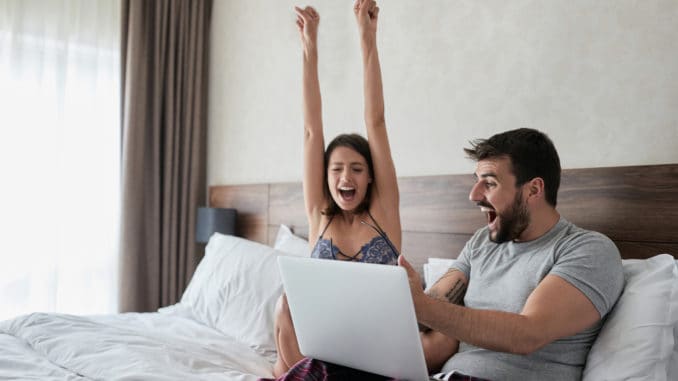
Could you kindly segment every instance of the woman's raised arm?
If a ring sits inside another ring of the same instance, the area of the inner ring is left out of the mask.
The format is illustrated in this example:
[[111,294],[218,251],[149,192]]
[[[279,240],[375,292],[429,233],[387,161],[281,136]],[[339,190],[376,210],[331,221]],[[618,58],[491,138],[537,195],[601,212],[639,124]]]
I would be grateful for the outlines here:
[[389,144],[384,114],[384,103],[382,79],[377,47],[376,35],[379,10],[374,0],[357,0],[354,9],[359,29],[364,71],[364,92],[365,110],[364,114],[368,139],[374,167],[373,201],[379,204],[379,208],[383,211],[385,220],[382,225],[388,226],[387,230],[391,239],[396,246],[400,249],[401,233],[399,210],[399,194],[396,173]]
[[304,125],[304,141],[303,145],[304,163],[303,186],[305,205],[309,226],[309,237],[315,237],[322,211],[326,203],[323,187],[324,175],[324,144],[322,118],[321,98],[318,74],[318,59],[317,36],[319,21],[319,13],[312,7],[308,6],[303,9],[298,7],[294,8],[297,15],[297,24],[300,34],[303,50],[303,103]]

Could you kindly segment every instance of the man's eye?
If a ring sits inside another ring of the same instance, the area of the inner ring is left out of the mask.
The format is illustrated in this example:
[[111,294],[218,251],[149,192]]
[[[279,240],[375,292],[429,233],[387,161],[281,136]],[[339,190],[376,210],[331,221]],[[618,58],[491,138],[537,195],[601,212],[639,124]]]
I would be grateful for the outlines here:
[[491,182],[486,182],[485,185],[487,189],[492,188],[496,186],[496,184]]

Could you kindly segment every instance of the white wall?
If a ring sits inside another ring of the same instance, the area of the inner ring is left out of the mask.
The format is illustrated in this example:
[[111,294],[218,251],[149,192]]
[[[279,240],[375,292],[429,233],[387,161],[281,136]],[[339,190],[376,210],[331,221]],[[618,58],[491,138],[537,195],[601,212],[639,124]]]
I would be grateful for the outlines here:
[[[398,176],[407,176],[472,172],[474,164],[463,157],[462,147],[470,140],[517,127],[532,127],[546,132],[555,141],[564,168],[669,163],[678,163],[678,0],[524,0],[520,1],[382,0],[380,4],[379,46],[385,87],[386,118]],[[301,49],[292,6],[301,3],[285,0],[216,0],[213,12],[210,71],[208,181],[210,185],[301,180],[302,115],[301,110]],[[362,78],[358,38],[350,0],[308,0],[321,14],[319,38],[320,74],[326,142],[340,132],[364,131],[362,124]]]

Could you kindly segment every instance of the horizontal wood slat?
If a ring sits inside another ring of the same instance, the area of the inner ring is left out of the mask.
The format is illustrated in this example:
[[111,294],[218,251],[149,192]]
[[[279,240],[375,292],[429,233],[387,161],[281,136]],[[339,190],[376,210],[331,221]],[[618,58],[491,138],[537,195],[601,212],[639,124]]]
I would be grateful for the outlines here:
[[468,199],[469,192],[473,184],[473,177],[469,174],[467,175],[428,176],[422,177],[409,177],[399,179],[400,201],[401,223],[403,230],[423,232],[442,233],[471,234],[485,223],[485,216],[480,212],[478,207]]
[[236,234],[256,242],[267,243],[268,239],[267,225],[268,221],[269,188],[269,184],[257,184],[253,185],[211,186],[209,192],[209,204],[211,207],[234,208],[238,210],[238,216]]
[[[669,253],[678,258],[678,164],[574,169],[563,170],[558,203],[558,209],[563,216],[579,226],[606,234],[615,241],[624,258],[644,258],[661,253]],[[479,228],[485,225],[485,217],[468,198],[473,181],[471,174],[399,178],[403,238],[403,252],[419,269],[428,257],[456,258],[467,239]],[[301,183],[281,183],[273,184],[210,186],[210,206],[235,207],[239,211],[238,234],[249,239],[273,245],[279,224],[287,224],[299,235],[307,237],[308,229],[304,209]]]
[[271,184],[270,190],[269,221],[269,225],[276,225],[285,224],[291,227],[303,227],[307,230],[308,220],[307,222],[303,197],[302,183],[281,183],[279,184]]
[[607,235],[614,240],[666,243],[678,241],[678,165],[659,165],[655,166],[645,166],[575,169],[564,171],[559,200],[558,210],[570,221],[582,227],[600,232]]

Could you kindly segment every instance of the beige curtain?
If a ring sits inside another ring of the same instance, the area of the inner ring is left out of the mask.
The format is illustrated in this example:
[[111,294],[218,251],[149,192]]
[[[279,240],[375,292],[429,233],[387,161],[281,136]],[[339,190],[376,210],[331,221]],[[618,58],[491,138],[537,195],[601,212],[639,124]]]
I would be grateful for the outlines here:
[[207,79],[211,0],[122,0],[122,93],[122,202],[120,258],[120,311],[151,311],[178,301],[201,257],[194,239],[196,207],[205,203]]

